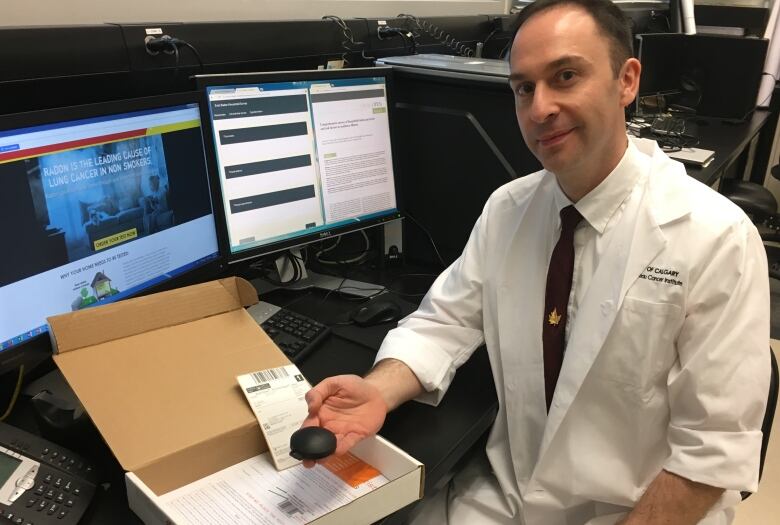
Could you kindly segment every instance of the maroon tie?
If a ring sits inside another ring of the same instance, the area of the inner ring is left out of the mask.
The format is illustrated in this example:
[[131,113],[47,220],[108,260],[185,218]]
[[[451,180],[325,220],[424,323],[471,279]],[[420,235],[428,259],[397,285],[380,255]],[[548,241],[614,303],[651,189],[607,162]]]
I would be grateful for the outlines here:
[[582,217],[573,205],[569,205],[561,210],[561,231],[559,239],[553,251],[548,268],[543,325],[543,343],[545,387],[546,401],[548,412],[550,407],[562,364],[565,346],[565,331],[567,319],[567,308],[572,284],[574,260],[574,247],[573,243],[574,229]]

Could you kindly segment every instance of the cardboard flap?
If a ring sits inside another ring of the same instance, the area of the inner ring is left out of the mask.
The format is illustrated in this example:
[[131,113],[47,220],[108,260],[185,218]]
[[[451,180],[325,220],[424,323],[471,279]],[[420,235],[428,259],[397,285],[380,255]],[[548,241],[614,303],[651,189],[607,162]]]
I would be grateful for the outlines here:
[[267,447],[259,426],[255,420],[252,423],[190,447],[175,452],[159,461],[155,461],[133,472],[156,494],[162,495],[240,462],[268,451]]
[[229,277],[218,281],[225,289],[232,294],[238,303],[243,307],[247,307],[258,303],[259,302],[257,291],[251,283],[240,277]]
[[186,323],[258,303],[257,293],[250,283],[240,278],[233,277],[201,284],[87,309],[48,318],[55,353],[62,353],[136,335],[162,328]]
[[[286,365],[290,362],[240,304],[256,300],[256,293],[249,283],[234,278],[153,295],[135,304],[150,305],[166,322],[149,320],[149,314],[141,311],[129,301],[118,303],[120,315],[102,316],[97,308],[59,317],[52,327],[53,331],[93,328],[113,331],[90,318],[90,314],[100,321],[133,324],[134,315],[144,316],[137,324],[161,328],[145,332],[136,327],[131,335],[119,338],[93,337],[104,342],[80,347],[76,344],[53,357],[55,361],[121,465],[128,471],[149,472],[151,484],[162,489],[187,480],[185,470],[164,472],[161,460],[169,458],[189,459],[201,463],[198,472],[215,471],[227,466],[224,461],[267,449],[255,417],[241,391],[235,377],[254,371]],[[166,295],[162,301],[170,310],[162,310],[154,299]],[[84,341],[87,337],[75,332],[69,341]],[[173,318],[193,320],[176,324],[169,321]],[[246,441],[257,441],[254,447],[246,447]],[[193,308],[198,314],[179,311]]]
[[[54,359],[119,462],[128,471],[138,471],[157,461],[212,440],[236,429],[256,427],[255,434],[262,440],[255,417],[237,383],[236,376],[254,371],[289,364],[288,360],[245,310],[241,309],[195,321],[55,355]],[[203,458],[204,463],[217,467],[211,460]]]

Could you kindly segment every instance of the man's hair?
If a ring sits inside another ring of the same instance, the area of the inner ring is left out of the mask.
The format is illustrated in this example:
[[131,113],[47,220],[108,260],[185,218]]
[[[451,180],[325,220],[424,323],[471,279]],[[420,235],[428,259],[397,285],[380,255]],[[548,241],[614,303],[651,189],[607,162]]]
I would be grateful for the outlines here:
[[579,7],[588,13],[593,19],[603,35],[609,40],[611,66],[616,77],[620,73],[621,66],[633,55],[631,23],[630,19],[610,0],[535,0],[534,2],[522,9],[515,20],[515,35],[526,21],[535,15],[552,8],[564,6],[574,6]]

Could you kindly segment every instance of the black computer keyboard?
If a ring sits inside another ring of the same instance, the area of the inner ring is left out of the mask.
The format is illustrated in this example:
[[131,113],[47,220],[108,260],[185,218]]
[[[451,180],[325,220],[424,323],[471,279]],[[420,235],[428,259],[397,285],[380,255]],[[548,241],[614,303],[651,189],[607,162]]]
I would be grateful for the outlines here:
[[326,339],[331,331],[329,327],[309,317],[265,303],[251,307],[248,311],[274,342],[287,356],[292,362],[296,363],[300,361]]

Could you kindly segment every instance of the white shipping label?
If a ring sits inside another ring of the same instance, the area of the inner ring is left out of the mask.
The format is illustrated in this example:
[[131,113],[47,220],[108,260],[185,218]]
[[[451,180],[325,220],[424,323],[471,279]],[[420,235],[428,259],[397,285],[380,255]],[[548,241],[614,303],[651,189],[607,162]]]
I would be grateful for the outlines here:
[[258,420],[269,448],[270,454],[277,470],[283,470],[301,462],[289,456],[290,450],[289,442],[291,434],[299,428],[309,412],[304,396],[311,387],[295,365],[291,365],[249,373],[237,377],[240,386]]

